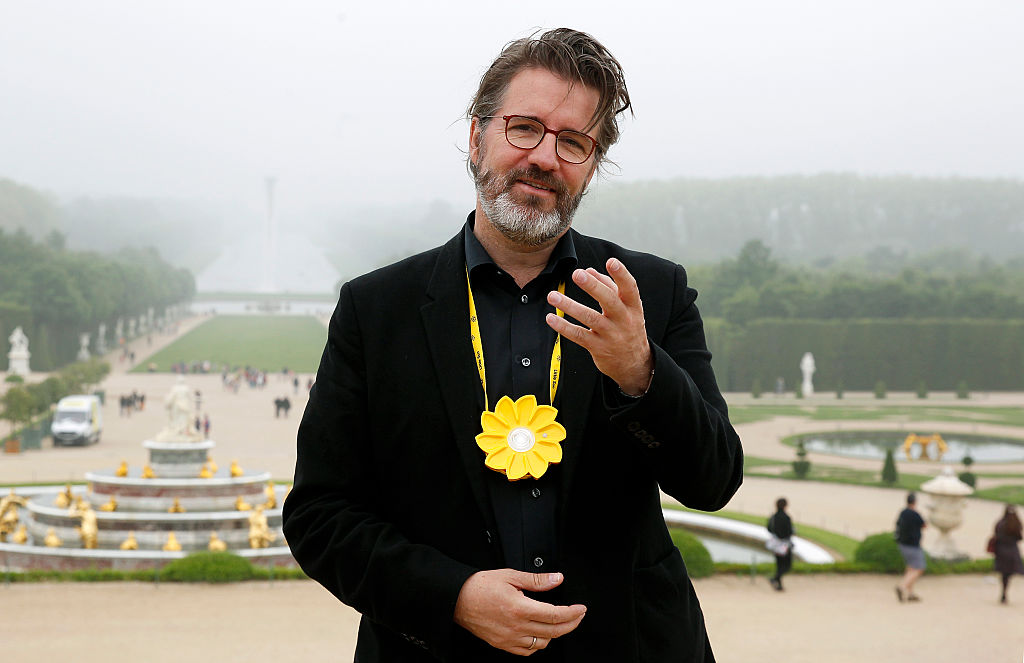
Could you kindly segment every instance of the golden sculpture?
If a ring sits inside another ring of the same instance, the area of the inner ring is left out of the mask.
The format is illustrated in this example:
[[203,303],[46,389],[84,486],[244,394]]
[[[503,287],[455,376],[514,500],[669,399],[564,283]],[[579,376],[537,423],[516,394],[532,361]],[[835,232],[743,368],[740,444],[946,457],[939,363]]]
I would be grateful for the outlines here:
[[112,512],[116,511],[117,507],[117,502],[113,494],[108,501],[98,507],[100,511],[105,512]]
[[181,545],[177,540],[175,535],[173,531],[168,533],[168,537],[166,542],[162,548],[165,551],[181,551]]
[[213,474],[210,470],[208,466],[204,464],[201,469],[198,476],[200,478],[209,479],[207,478],[212,478]]
[[251,548],[266,548],[276,538],[269,530],[267,519],[263,511],[262,505],[257,505],[249,516],[249,543]]
[[121,550],[138,550],[138,543],[134,532],[131,532],[129,535],[119,546]]
[[249,503],[245,502],[240,494],[236,499],[235,503],[235,507],[236,511],[249,511],[253,508]]
[[216,552],[222,552],[227,550],[227,544],[217,536],[216,532],[211,532],[208,545],[208,550]]
[[60,508],[68,508],[72,505],[73,497],[70,482],[65,487],[64,491],[58,494],[54,501],[54,505]]
[[168,508],[167,513],[184,513],[186,510],[182,506],[178,498],[174,498],[172,506]]
[[119,466],[115,472],[115,476],[120,477],[126,477],[128,473],[128,466],[126,461],[122,460]]
[[155,478],[155,474],[152,468],[149,464],[145,464],[143,468],[142,473],[142,478],[150,479]]
[[237,460],[232,460],[230,467],[230,476],[234,478],[242,476],[244,473],[243,469],[238,465]]
[[12,487],[8,495],[0,499],[0,542],[5,542],[7,535],[15,531],[19,521],[18,507],[24,507],[27,503],[26,499],[15,494],[14,490]]
[[97,517],[90,504],[84,501],[79,501],[70,509],[69,515],[80,518],[80,525],[76,529],[80,536],[83,548],[90,549],[96,549],[98,540],[98,532]]
[[207,462],[209,466],[211,473],[215,475],[218,470],[218,466],[209,454],[207,457]]
[[264,505],[264,509],[274,509],[277,505],[276,495],[274,485],[272,481],[268,481],[264,492],[267,498],[267,500]]
[[56,534],[54,528],[50,527],[47,531],[44,541],[45,546],[50,547],[59,547],[63,544],[61,540]]
[[23,544],[27,543],[28,538],[26,526],[25,524],[21,524],[17,531],[12,535],[12,542],[16,544]]
[[928,450],[929,446],[934,445],[936,456],[933,460],[941,460],[943,454],[947,451],[948,447],[941,435],[936,433],[929,436],[919,435],[912,433],[905,438],[902,448],[908,460],[913,460],[912,449],[915,444],[920,444],[921,448],[920,460],[929,460]]

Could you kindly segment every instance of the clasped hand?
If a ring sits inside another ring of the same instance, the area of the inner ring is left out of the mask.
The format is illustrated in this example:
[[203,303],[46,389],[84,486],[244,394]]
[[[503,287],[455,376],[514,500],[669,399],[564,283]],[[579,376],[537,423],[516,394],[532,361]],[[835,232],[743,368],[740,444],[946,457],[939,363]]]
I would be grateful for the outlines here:
[[584,605],[557,606],[532,599],[524,595],[523,591],[544,592],[560,585],[564,577],[559,573],[530,574],[508,568],[476,572],[464,583],[457,600],[454,616],[455,622],[492,646],[516,655],[527,656],[547,647],[551,640],[571,632],[580,624],[586,612]]
[[572,277],[574,282],[599,303],[601,311],[596,311],[557,292],[550,292],[547,299],[549,303],[580,322],[583,326],[574,324],[554,314],[548,314],[545,321],[558,333],[588,350],[598,370],[616,382],[625,394],[642,395],[649,388],[653,366],[653,360],[646,332],[642,302],[635,279],[618,259],[612,258],[605,263],[610,276],[602,274],[592,268],[574,270]]

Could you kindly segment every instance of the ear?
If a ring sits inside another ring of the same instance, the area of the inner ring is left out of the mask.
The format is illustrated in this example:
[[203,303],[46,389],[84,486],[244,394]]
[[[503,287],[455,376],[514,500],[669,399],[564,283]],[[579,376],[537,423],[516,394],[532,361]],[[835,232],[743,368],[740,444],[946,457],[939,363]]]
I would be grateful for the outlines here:
[[481,129],[479,117],[474,116],[471,121],[469,143],[469,157],[471,162],[477,167],[479,157],[481,137]]
[[588,175],[587,176],[586,181],[583,188],[583,192],[587,190],[593,177],[598,169],[598,163],[597,159],[595,159]]

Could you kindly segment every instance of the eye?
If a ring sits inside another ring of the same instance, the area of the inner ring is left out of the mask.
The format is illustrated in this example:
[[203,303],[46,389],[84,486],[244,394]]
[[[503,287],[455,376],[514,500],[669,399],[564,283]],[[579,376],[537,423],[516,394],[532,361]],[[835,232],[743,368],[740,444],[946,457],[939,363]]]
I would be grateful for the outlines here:
[[507,127],[507,132],[522,137],[526,137],[535,136],[542,131],[537,124],[525,118],[513,118],[509,120]]

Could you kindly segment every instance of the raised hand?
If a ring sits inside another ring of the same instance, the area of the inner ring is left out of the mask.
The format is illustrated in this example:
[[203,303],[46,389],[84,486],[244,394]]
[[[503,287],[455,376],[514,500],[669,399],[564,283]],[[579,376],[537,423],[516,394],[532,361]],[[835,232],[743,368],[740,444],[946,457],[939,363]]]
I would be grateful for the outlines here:
[[555,314],[548,314],[545,321],[558,333],[588,350],[598,370],[616,382],[625,394],[642,395],[649,388],[653,366],[653,359],[647,337],[642,303],[635,279],[618,259],[612,258],[605,263],[610,276],[602,274],[592,268],[574,270],[572,277],[574,282],[597,301],[601,307],[600,313],[555,291],[549,293],[547,299],[549,303],[580,322],[583,326],[573,324]]
[[563,578],[560,573],[531,574],[510,569],[498,569],[477,572],[464,583],[458,598],[454,615],[455,622],[492,646],[516,655],[527,656],[547,647],[551,640],[571,632],[580,624],[586,612],[584,605],[556,606],[526,597],[522,591],[540,592],[547,591],[561,584]]

